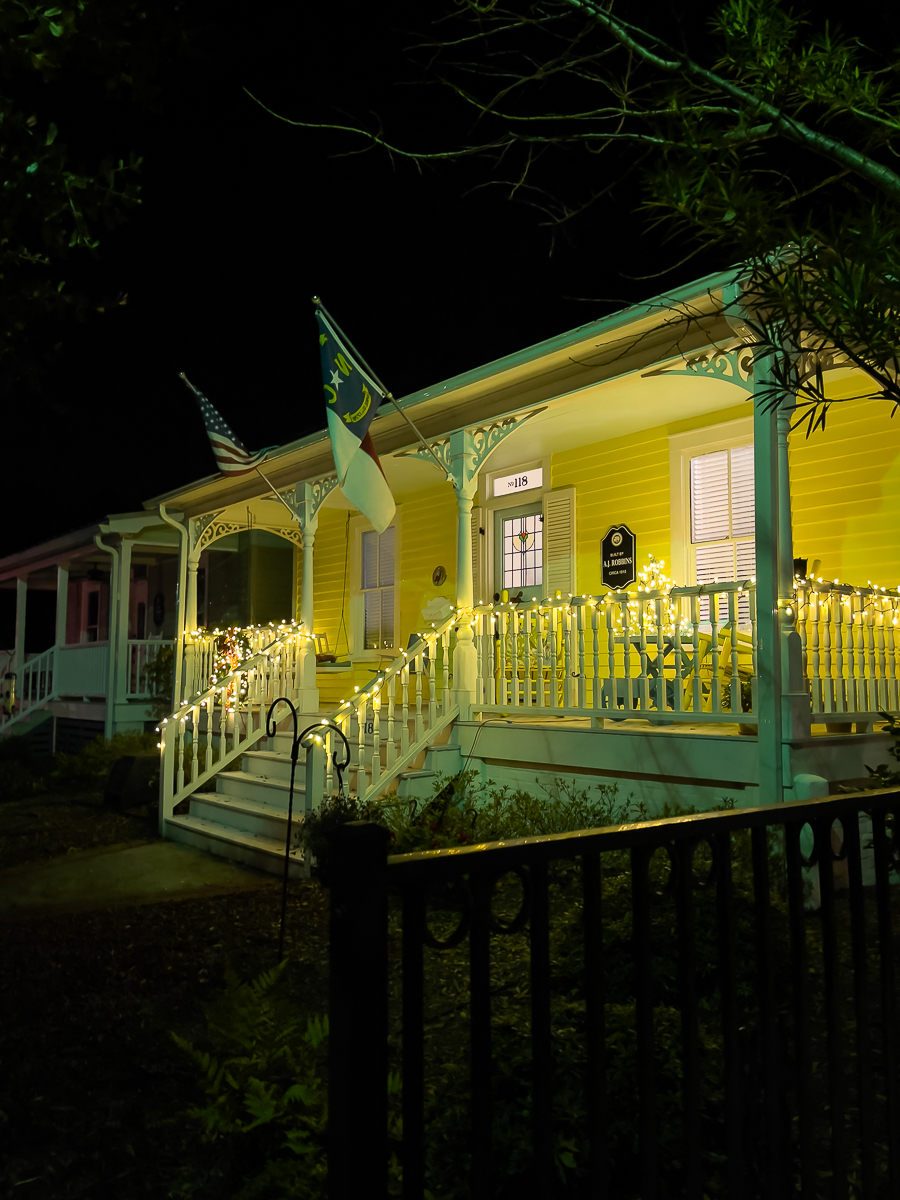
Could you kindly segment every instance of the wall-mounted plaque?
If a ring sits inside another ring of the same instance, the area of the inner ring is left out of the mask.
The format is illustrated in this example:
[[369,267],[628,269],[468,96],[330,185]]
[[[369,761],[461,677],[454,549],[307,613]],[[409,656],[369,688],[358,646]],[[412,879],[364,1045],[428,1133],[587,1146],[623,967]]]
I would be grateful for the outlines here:
[[623,590],[636,581],[636,537],[625,525],[611,527],[601,542],[601,577],[603,585],[613,590]]

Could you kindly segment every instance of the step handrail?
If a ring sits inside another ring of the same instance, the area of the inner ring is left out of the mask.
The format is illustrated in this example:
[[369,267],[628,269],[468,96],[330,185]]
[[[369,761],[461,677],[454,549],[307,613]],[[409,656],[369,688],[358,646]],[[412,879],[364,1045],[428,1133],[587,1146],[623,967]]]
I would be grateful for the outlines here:
[[[299,689],[299,650],[313,639],[298,623],[249,656],[231,670],[215,679],[206,689],[197,692],[157,726],[160,737],[160,831],[164,836],[166,822],[171,819],[175,807],[266,735],[265,710],[268,701],[269,679],[275,694],[284,694],[293,699]],[[229,686],[235,682],[239,689],[242,676],[247,678],[247,692],[229,705],[224,700]],[[205,740],[202,742],[201,717],[206,714]],[[219,713],[218,730],[213,730],[215,712]],[[215,700],[221,694],[223,702],[217,711]],[[201,771],[201,749],[206,757]],[[190,722],[191,738],[185,736]],[[231,724],[231,747],[227,742]]]
[[[311,811],[313,796],[331,796],[334,784],[330,726],[338,729],[348,738],[353,715],[357,718],[356,758],[349,769],[355,776],[355,793],[362,803],[375,799],[458,717],[459,707],[452,699],[449,684],[451,676],[449,657],[451,632],[463,620],[456,609],[444,621],[417,635],[419,640],[404,650],[369,683],[321,720],[322,741],[307,740],[306,812]],[[385,765],[381,765],[382,721],[379,711],[386,703],[388,708]],[[400,685],[399,737],[394,730],[394,688],[398,680]],[[415,669],[416,679],[413,711],[409,705],[409,677],[411,665]],[[422,682],[427,671],[429,684],[427,724],[425,719]],[[367,723],[372,725],[372,746],[368,770],[365,738]],[[440,642],[443,650],[440,689],[437,676],[437,647]],[[409,735],[409,723],[415,723],[414,737]],[[372,722],[366,722],[371,708]],[[360,789],[360,778],[366,786]]]

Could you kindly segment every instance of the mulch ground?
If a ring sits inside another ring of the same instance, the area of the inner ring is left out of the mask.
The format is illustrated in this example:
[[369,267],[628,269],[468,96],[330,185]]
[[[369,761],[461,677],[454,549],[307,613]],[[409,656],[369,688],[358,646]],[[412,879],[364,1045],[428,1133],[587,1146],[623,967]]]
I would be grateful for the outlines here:
[[[180,900],[49,917],[19,917],[0,922],[0,1197],[60,1200],[128,1200],[132,1197],[225,1199],[233,1193],[228,1168],[216,1149],[205,1146],[186,1110],[200,1099],[194,1067],[170,1038],[170,1030],[202,1045],[205,1031],[204,1006],[221,992],[226,963],[248,979],[276,965],[281,894],[268,890],[212,898]],[[71,798],[45,795],[0,804],[0,868],[46,859],[60,854],[154,836],[150,809],[118,814],[103,807],[99,797]],[[314,882],[291,883],[287,920],[287,986],[304,1014],[327,1012],[327,895]]]

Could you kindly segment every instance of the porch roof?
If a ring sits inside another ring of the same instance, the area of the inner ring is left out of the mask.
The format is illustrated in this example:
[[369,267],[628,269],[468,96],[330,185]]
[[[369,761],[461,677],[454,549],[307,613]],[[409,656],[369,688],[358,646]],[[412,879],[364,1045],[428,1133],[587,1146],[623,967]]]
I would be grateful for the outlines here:
[[[26,575],[31,577],[71,561],[101,554],[94,541],[95,536],[130,535],[143,544],[176,551],[178,545],[176,532],[162,524],[156,514],[143,511],[135,513],[111,514],[105,520],[81,529],[73,531],[0,559],[0,586],[14,586],[15,579]],[[39,578],[32,583],[41,584]]]
[[[712,275],[577,328],[401,398],[400,407],[410,411],[423,435],[430,439],[444,437],[456,429],[501,419],[512,413],[616,381],[660,363],[701,351],[712,345],[734,342],[735,336],[722,315],[722,288],[736,278],[734,270]],[[175,502],[189,517],[264,497],[269,489],[254,472],[229,480],[216,473],[144,502],[147,510]],[[379,454],[396,495],[438,479],[433,466],[415,459],[390,459],[396,452],[411,448],[410,427],[390,404],[380,407],[375,433]],[[275,488],[286,489],[298,481],[334,474],[329,434],[324,428],[272,451],[263,468]],[[579,403],[564,422],[570,436],[584,441],[585,406]],[[683,381],[665,381],[662,388],[687,393]],[[553,419],[556,436],[561,436],[560,413],[555,405]],[[341,505],[343,499],[334,491],[328,501]],[[720,394],[711,409],[724,406]],[[611,396],[606,415],[615,407]]]

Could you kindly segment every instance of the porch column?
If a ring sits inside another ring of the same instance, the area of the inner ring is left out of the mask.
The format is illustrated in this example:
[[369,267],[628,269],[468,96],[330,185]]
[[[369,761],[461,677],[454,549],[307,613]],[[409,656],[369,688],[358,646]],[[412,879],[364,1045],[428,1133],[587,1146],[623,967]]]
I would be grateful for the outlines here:
[[192,690],[185,667],[184,656],[184,598],[189,535],[187,525],[180,513],[177,520],[167,512],[165,504],[161,503],[158,510],[162,520],[176,530],[179,536],[179,570],[176,594],[176,624],[175,659],[173,678],[173,708],[178,709],[183,698]]
[[781,702],[782,667],[779,622],[779,582],[780,566],[778,540],[778,483],[777,430],[775,413],[766,407],[771,398],[771,350],[756,348],[753,367],[756,589],[758,692],[758,740],[760,804],[781,802],[784,798],[784,778],[782,757]]
[[[307,634],[312,635],[314,631],[314,546],[318,523],[317,515],[301,526],[302,540],[302,573],[300,619]],[[312,639],[303,643],[300,650],[300,678],[303,695],[309,698],[304,706],[315,704],[308,711],[318,711],[318,691],[316,681],[316,644]]]
[[462,431],[450,435],[451,468],[458,509],[457,540],[456,607],[463,614],[457,629],[453,665],[454,697],[459,707],[461,720],[469,720],[476,693],[477,655],[473,634],[469,620],[474,601],[473,590],[471,516],[474,498],[477,492],[477,457],[471,433]]
[[[25,628],[27,597],[27,576],[21,576],[16,579],[16,619],[14,653],[10,670],[20,676],[25,664]],[[21,695],[22,683],[22,678],[17,678],[17,692]]]
[[56,646],[64,646],[66,642],[67,616],[68,582],[69,575],[68,568],[60,564],[57,569],[56,631],[55,642]]
[[[116,673],[115,704],[126,704],[130,669],[128,640],[129,635],[131,563],[132,543],[131,538],[122,538],[120,545],[119,566],[119,585],[115,595],[111,589],[110,606],[111,615],[114,603],[117,608],[116,634],[115,643]],[[113,653],[112,629],[110,635],[110,653]]]
[[108,668],[106,692],[106,712],[104,736],[109,739],[115,731],[114,724],[115,698],[117,686],[116,662],[117,631],[119,606],[117,601],[119,573],[118,569],[119,553],[118,549],[105,544],[100,535],[95,535],[94,542],[97,547],[110,556],[109,610],[108,615]]
[[778,479],[778,495],[779,595],[782,674],[781,713],[785,799],[796,798],[793,789],[793,771],[790,760],[790,743],[799,738],[809,737],[811,732],[811,706],[806,684],[801,641],[797,628],[798,615],[794,592],[792,517],[788,435],[795,408],[795,396],[786,397],[776,414]]
[[338,482],[330,480],[305,481],[296,485],[292,506],[301,535],[302,561],[302,573],[300,611],[300,620],[309,639],[302,642],[299,651],[299,686],[296,704],[300,714],[315,715],[319,710],[319,694],[316,681],[316,646],[312,636],[314,632],[314,547],[318,524],[318,511],[324,499]]
[[197,627],[197,586],[199,555],[199,548],[196,554],[192,553],[188,559],[186,585],[185,622],[184,628],[188,632],[194,631]]

